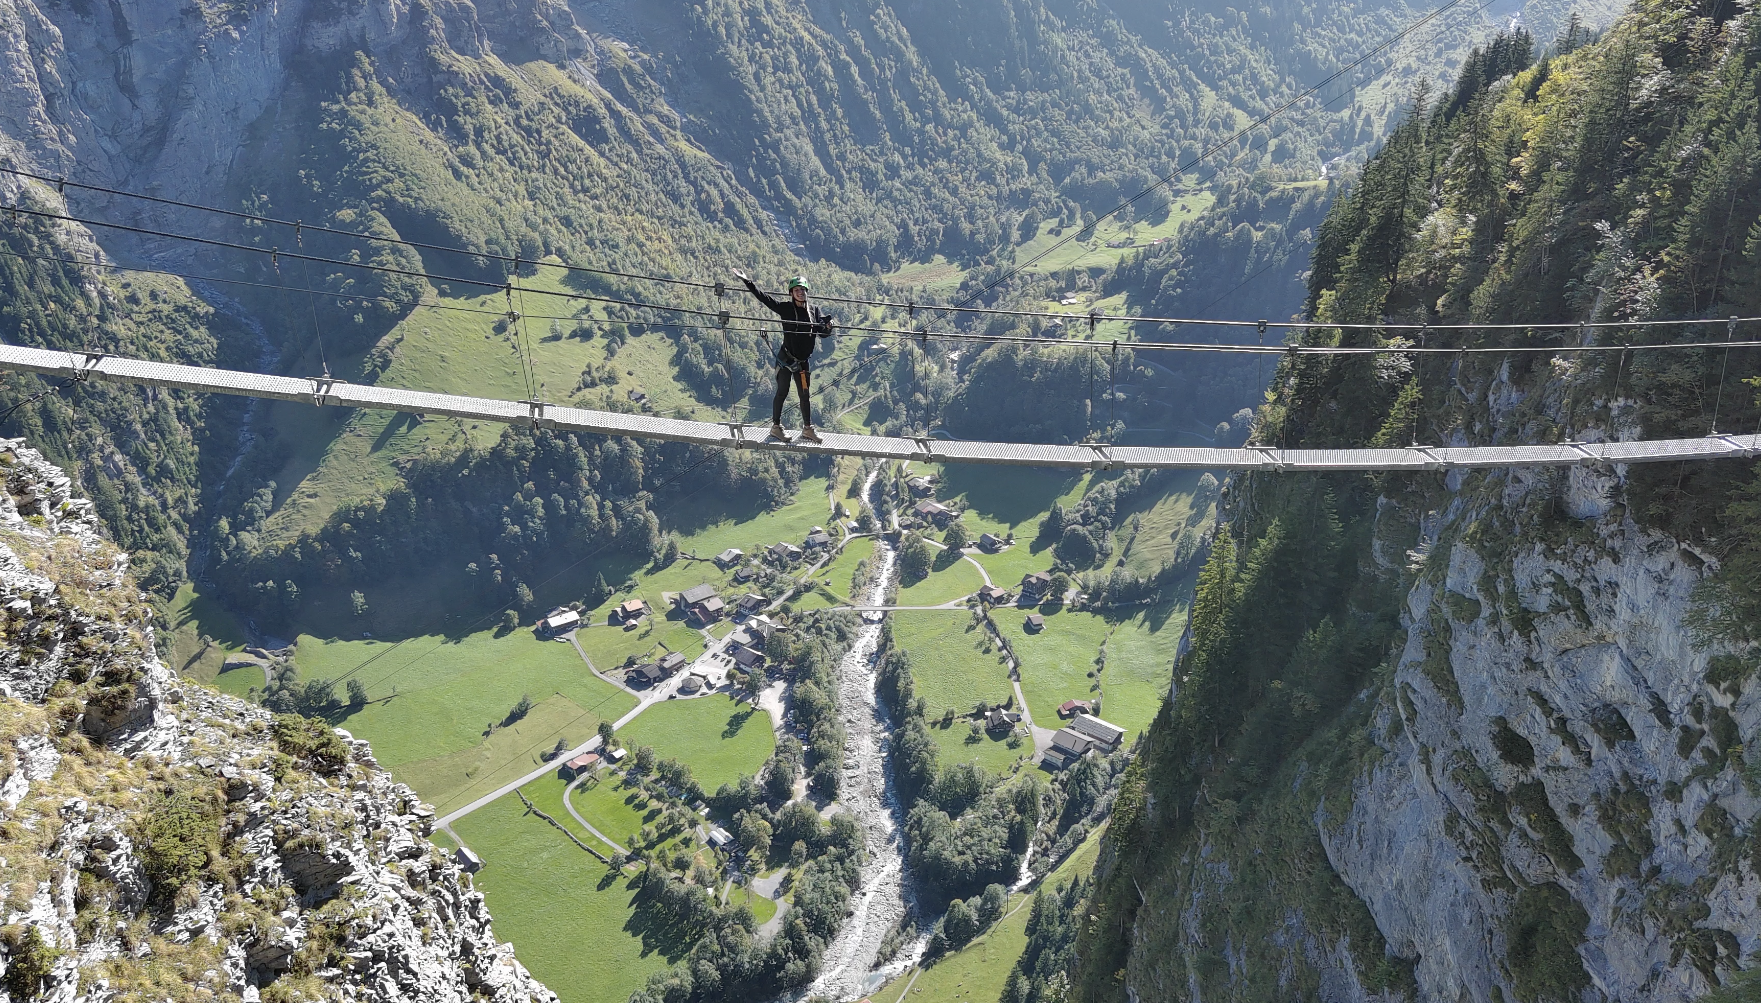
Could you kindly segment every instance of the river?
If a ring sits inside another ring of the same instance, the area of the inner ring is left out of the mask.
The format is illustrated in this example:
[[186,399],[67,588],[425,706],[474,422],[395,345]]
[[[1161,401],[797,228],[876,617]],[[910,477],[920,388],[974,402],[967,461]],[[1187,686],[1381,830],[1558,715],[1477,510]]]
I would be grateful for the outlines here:
[[[859,884],[850,901],[850,913],[824,955],[822,973],[808,992],[841,1001],[859,999],[920,958],[927,938],[919,935],[883,966],[874,965],[883,941],[911,908],[909,884],[906,879],[903,839],[903,812],[894,790],[886,746],[891,724],[876,695],[877,653],[880,624],[865,626],[840,666],[838,701],[847,736],[845,768],[839,804],[856,818],[864,831],[867,854]],[[875,572],[865,600],[867,605],[882,606],[896,563],[895,549],[884,538],[876,537]],[[879,465],[864,480],[863,503],[873,511],[872,496]]]

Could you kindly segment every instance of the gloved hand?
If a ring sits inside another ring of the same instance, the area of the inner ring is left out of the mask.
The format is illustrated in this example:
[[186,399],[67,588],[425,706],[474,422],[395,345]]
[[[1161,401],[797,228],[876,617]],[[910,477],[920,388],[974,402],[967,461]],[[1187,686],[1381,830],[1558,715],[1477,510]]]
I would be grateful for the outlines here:
[[737,268],[732,268],[732,274],[743,282],[749,282],[751,281],[745,272]]

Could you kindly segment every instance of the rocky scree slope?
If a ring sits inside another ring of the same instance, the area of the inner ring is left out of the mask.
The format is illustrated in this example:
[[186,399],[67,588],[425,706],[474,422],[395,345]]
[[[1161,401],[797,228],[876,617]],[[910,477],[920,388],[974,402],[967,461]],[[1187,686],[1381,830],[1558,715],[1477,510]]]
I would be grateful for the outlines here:
[[554,1001],[493,935],[483,901],[449,858],[427,841],[434,813],[375,763],[366,744],[309,719],[282,717],[177,679],[155,656],[145,603],[128,573],[126,557],[103,538],[89,501],[72,497],[68,477],[19,440],[0,440],[0,632],[0,968],[0,999],[465,1000]]

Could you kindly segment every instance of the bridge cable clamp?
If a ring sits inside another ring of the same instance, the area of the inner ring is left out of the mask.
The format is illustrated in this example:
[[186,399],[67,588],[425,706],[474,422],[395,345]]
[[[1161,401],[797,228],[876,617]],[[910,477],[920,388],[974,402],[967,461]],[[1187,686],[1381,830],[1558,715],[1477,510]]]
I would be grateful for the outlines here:
[[1579,454],[1579,463],[1589,465],[1602,463],[1605,458],[1589,449],[1586,444],[1578,441],[1567,440],[1559,444]]
[[928,437],[911,436],[910,440],[918,445],[920,452],[912,457],[913,461],[924,462],[934,462],[935,458],[931,450],[930,441]]
[[1275,471],[1283,471],[1290,468],[1289,463],[1283,456],[1283,451],[1274,447],[1265,445],[1251,445],[1244,448],[1249,452],[1258,453],[1264,462],[1264,466]]
[[1750,442],[1746,445],[1734,434],[1720,433],[1709,437],[1715,439],[1728,445],[1742,457],[1751,458],[1761,453],[1761,448],[1758,448],[1758,441],[1756,437],[1750,437]]
[[1419,455],[1424,459],[1423,470],[1446,470],[1450,468],[1450,463],[1433,452],[1431,447],[1419,445],[1415,444],[1406,448],[1410,451]]
[[316,406],[321,406],[327,403],[325,398],[333,395],[333,389],[336,381],[326,373],[324,377],[313,377],[309,378],[312,384],[312,403]]
[[744,431],[747,426],[745,422],[730,421],[721,423],[727,427],[732,441],[732,448],[737,450],[755,448],[755,443],[745,437]]
[[525,402],[528,406],[528,421],[533,428],[554,428],[556,424],[555,419],[547,417],[545,413],[547,402],[537,399],[533,399]]
[[1115,460],[1109,452],[1113,444],[1109,443],[1082,443],[1088,448],[1094,452],[1095,456],[1091,463],[1091,469],[1112,470]]

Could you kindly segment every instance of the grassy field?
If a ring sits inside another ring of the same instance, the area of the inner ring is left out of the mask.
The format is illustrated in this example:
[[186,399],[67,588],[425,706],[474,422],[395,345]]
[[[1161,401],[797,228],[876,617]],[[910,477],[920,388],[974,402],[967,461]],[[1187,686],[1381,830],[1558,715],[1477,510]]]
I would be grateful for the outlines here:
[[987,531],[1003,539],[1013,532],[1018,542],[999,553],[973,555],[999,587],[1015,589],[1024,575],[1051,567],[1050,541],[1037,541],[1038,525],[1056,501],[1073,506],[1090,485],[1092,475],[1021,467],[980,468],[972,465],[911,464],[910,474],[933,473],[939,477],[937,497],[945,502],[957,502],[965,507],[962,519],[973,541]]
[[[1099,223],[1088,239],[1072,239],[1031,266],[1027,271],[1044,274],[1075,267],[1110,267],[1116,265],[1126,256],[1156,240],[1172,236],[1181,225],[1192,220],[1215,202],[1215,196],[1207,191],[1177,196],[1165,221],[1152,225],[1147,223],[1125,224],[1114,218]],[[1032,240],[1014,247],[1018,260],[1027,261],[1049,249],[1074,232],[1067,227],[1061,234],[1054,233],[1056,220],[1042,222],[1039,234]],[[1129,236],[1134,241],[1130,248],[1110,248],[1105,245]]]
[[[1026,931],[1033,895],[1032,891],[1010,895],[1004,918],[968,945],[920,970],[910,969],[868,997],[876,1003],[931,1003],[992,1003],[1000,997],[1005,980],[1026,947]],[[1093,871],[1104,827],[1094,833],[1038,886],[1049,892]]]
[[972,563],[945,550],[937,550],[932,569],[926,577],[912,584],[902,586],[898,592],[897,605],[913,605],[918,606],[937,605],[962,598],[978,591],[984,584],[984,577]]
[[728,900],[730,905],[742,902],[752,911],[756,922],[760,926],[774,917],[778,908],[774,901],[754,893],[748,888],[737,888],[730,891]]
[[726,695],[719,694],[695,699],[671,700],[650,707],[619,732],[618,737],[626,747],[652,746],[660,759],[675,758],[689,766],[696,781],[708,792],[714,792],[721,783],[737,781],[742,775],[755,775],[776,746],[769,716],[745,703],[737,703]]
[[[318,526],[339,504],[373,496],[394,483],[396,462],[431,449],[455,450],[468,442],[484,446],[502,435],[502,425],[441,418],[418,421],[411,416],[281,403],[269,405],[269,418],[282,440],[296,447],[275,477],[277,510],[266,525],[265,540],[284,539]],[[376,379],[377,385],[518,399],[529,395],[514,331],[496,334],[494,315],[506,309],[501,293],[455,296],[430,292],[429,301],[490,311],[488,316],[419,306],[386,341],[395,344],[391,365]],[[548,321],[532,320],[526,326],[535,378],[548,400],[600,407],[607,398],[623,400],[630,389],[644,390],[666,414],[678,406],[707,411],[672,375],[673,341],[634,324],[631,337],[612,359],[606,358],[607,341],[552,336]],[[574,305],[543,295],[541,291],[564,291],[562,269],[544,268],[522,283],[534,314],[572,314]],[[575,392],[580,372],[589,365],[610,366],[618,383]],[[364,353],[329,360],[334,373],[356,380]],[[313,357],[303,371],[318,371],[318,360]],[[575,325],[560,321],[565,334]]]
[[874,550],[873,538],[863,537],[852,541],[845,546],[834,561],[815,576],[821,580],[830,579],[829,588],[835,593],[857,598],[853,591],[853,577],[858,563],[872,557]]
[[1019,749],[1008,748],[1006,732],[999,737],[982,733],[976,742],[971,739],[968,719],[956,719],[950,727],[942,728],[939,720],[931,719],[929,731],[938,748],[938,762],[944,766],[972,761],[994,773],[1007,774],[1017,759],[1031,755],[1034,750],[1031,740],[1024,737]]
[[[592,735],[600,720],[615,720],[635,706],[634,697],[593,677],[569,644],[537,640],[529,631],[519,630],[498,638],[491,632],[474,633],[456,642],[441,638],[417,638],[399,647],[368,641],[325,640],[302,634],[295,659],[302,679],[338,678],[374,655],[384,655],[355,674],[366,682],[370,703],[337,723],[370,742],[379,761],[436,804],[466,786],[481,787],[488,776],[516,776],[539,750],[526,751],[537,742],[547,750],[559,737],[574,745]],[[525,720],[485,736],[488,724],[501,722],[523,694],[536,704]]]
[[1128,743],[1154,719],[1169,688],[1173,663],[1187,618],[1186,601],[1153,606],[1118,622],[1107,642],[1105,668],[1102,674],[1103,717],[1126,730]]
[[473,877],[474,886],[484,893],[499,938],[513,943],[519,959],[566,1003],[607,1003],[624,999],[642,985],[648,975],[681,958],[693,940],[687,932],[657,928],[639,902],[632,878],[612,875],[607,868],[536,816],[526,815],[518,798],[504,797],[454,823],[459,836],[484,859],[485,867]]
[[252,689],[260,690],[264,687],[265,681],[263,670],[254,666],[234,669],[222,672],[212,680],[211,684],[224,693],[241,698],[248,698]]
[[498,727],[492,734],[469,746],[450,753],[401,763],[391,768],[394,776],[410,785],[443,814],[520,777],[543,764],[541,754],[550,751],[560,737],[570,747],[591,738],[601,718],[566,697],[558,695],[537,702],[523,719],[507,728]]
[[602,772],[597,780],[583,783],[569,795],[569,801],[584,818],[606,836],[628,848],[633,837],[643,825],[651,822],[662,813],[659,805],[640,810],[637,805],[642,796],[637,788],[626,785],[621,774],[613,775]]
[[1029,611],[1010,607],[993,610],[993,616],[1003,636],[1008,639],[1021,663],[1019,671],[1023,693],[1036,720],[1046,727],[1056,721],[1056,706],[1069,699],[1090,699],[1094,694],[1096,682],[1087,675],[1095,669],[1094,661],[1112,626],[1102,617],[1089,613],[1067,611],[1063,607],[1047,606],[1039,609],[1046,619],[1044,631],[1032,635],[1023,628]]
[[1158,496],[1121,509],[1117,515],[1116,551],[1122,547],[1127,535],[1126,527],[1132,515],[1139,515],[1139,529],[1124,567],[1133,574],[1150,575],[1173,561],[1182,536],[1197,538],[1214,519],[1214,503],[1212,499],[1199,500],[1196,496],[1199,479],[1205,474],[1197,471],[1180,471],[1172,475],[1175,479],[1171,488]]
[[905,611],[891,613],[895,646],[909,652],[917,695],[926,701],[928,716],[933,720],[940,717],[944,708],[953,707],[960,715],[971,711],[977,700],[995,704],[1012,700],[1013,692],[1001,651],[993,649],[988,655],[983,649],[993,643],[984,628],[974,625],[971,613],[965,610]]
[[[564,802],[565,792],[569,781],[562,779],[555,771],[547,775],[522,786],[519,790],[533,802],[534,806],[555,819],[577,838],[592,846],[599,842],[570,815]],[[601,851],[609,855],[610,848],[600,847]]]
[[242,689],[218,682],[225,658],[244,649],[247,633],[237,617],[211,598],[197,594],[192,583],[184,582],[166,607],[170,653],[166,660],[173,669],[198,682],[214,684],[226,692],[242,695],[249,685],[262,686],[261,672],[256,672],[256,680]]

